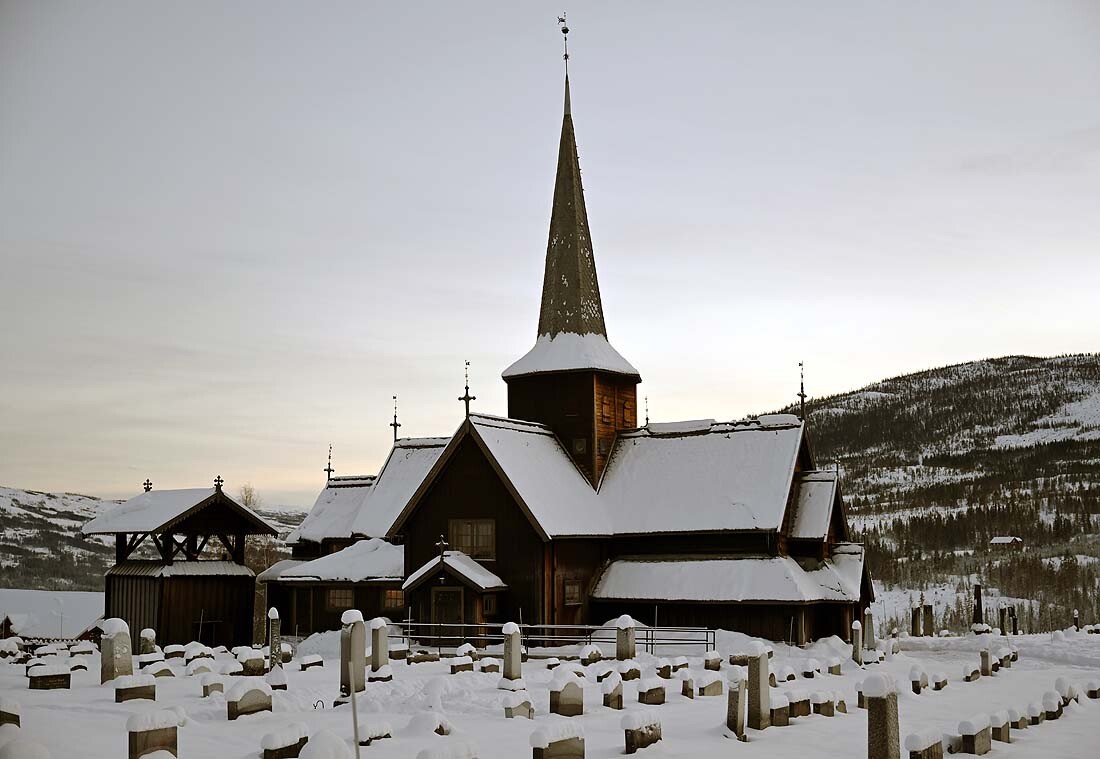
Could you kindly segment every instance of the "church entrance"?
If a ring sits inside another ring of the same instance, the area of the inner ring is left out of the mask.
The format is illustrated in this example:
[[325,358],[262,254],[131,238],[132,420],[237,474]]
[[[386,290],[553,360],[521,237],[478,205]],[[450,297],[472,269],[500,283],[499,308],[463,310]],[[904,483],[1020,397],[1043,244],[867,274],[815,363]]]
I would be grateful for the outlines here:
[[462,643],[462,631],[460,627],[464,620],[463,609],[464,593],[462,588],[458,586],[432,587],[431,597],[432,601],[432,623],[439,626],[437,634],[444,638],[451,638],[438,641],[438,645],[450,647],[456,647]]

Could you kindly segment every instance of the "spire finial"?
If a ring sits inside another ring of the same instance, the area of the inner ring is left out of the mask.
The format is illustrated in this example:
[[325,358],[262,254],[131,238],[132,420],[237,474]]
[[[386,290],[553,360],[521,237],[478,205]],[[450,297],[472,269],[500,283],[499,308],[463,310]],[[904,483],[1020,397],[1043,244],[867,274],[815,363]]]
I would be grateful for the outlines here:
[[470,396],[469,377],[469,371],[470,363],[467,359],[465,362],[465,395],[457,399],[465,403],[465,410],[466,418],[468,419],[470,415],[470,402],[476,400],[476,396]]
[[389,424],[393,429],[394,442],[396,443],[398,439],[398,428],[402,426],[398,421],[398,396],[393,394],[393,421]]
[[214,486],[219,493],[222,489],[222,485],[224,484],[224,481],[219,474],[214,480]]
[[800,361],[798,364],[800,371],[800,391],[797,397],[800,399],[800,410],[799,419],[803,421],[805,420],[805,403],[807,396],[805,392],[804,381],[804,362]]
[[148,477],[143,484],[144,492],[150,492],[153,488],[153,484]]
[[[567,23],[565,11],[558,17],[558,23],[563,34],[564,48],[564,53],[563,58],[565,65],[565,74],[568,83],[568,64],[569,60],[568,45],[568,35],[570,31]],[[566,113],[568,113],[568,90],[567,90]]]
[[645,425],[648,429],[649,423],[649,414],[648,395],[644,395],[645,415]]
[[334,470],[332,466],[332,444],[330,444],[328,451],[328,462],[327,467],[323,470],[326,474],[326,482],[330,481]]

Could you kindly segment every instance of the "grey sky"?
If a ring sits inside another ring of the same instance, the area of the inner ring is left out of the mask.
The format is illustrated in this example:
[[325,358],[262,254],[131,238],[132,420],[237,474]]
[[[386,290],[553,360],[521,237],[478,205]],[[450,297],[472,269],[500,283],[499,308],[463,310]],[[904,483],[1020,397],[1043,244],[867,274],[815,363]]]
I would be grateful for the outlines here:
[[[128,497],[147,475],[160,487],[203,485],[220,472],[232,487],[251,480],[269,503],[309,503],[322,483],[326,445],[333,442],[338,473],[376,472],[389,448],[390,395],[400,392],[403,435],[451,434],[461,419],[462,359],[470,358],[478,410],[506,412],[502,370],[534,341],[561,110],[562,74],[556,4],[48,2],[0,0],[0,356],[0,484]],[[905,371],[1006,353],[1097,351],[1100,261],[1100,2],[740,3],[586,3],[570,12],[572,101],[610,340],[641,371],[654,419],[733,418],[782,405],[797,391],[797,360],[807,361],[809,392],[821,396]]]

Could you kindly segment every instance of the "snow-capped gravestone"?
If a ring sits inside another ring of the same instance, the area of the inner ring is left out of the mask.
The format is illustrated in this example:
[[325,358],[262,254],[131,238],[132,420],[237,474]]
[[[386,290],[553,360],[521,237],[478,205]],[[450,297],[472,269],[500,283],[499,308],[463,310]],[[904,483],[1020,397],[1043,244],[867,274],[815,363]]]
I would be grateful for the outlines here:
[[115,702],[120,703],[138,699],[156,700],[156,692],[155,677],[147,674],[121,676],[114,680],[115,690]]
[[259,712],[272,710],[272,690],[266,682],[251,680],[241,680],[226,694],[227,716],[229,720],[234,720],[242,716]]
[[777,694],[771,701],[772,706],[771,711],[771,723],[773,727],[781,727],[790,725],[790,719],[789,702],[786,696],[782,694]]
[[958,731],[961,737],[961,753],[983,755],[991,751],[991,725],[988,715],[978,715],[959,723]]
[[863,680],[862,691],[868,712],[867,759],[897,759],[900,753],[897,692],[887,674],[874,674]]
[[639,703],[650,705],[659,705],[665,703],[666,697],[665,685],[660,678],[645,678],[639,683],[638,690],[638,697]]
[[858,665],[862,665],[862,623],[858,620],[852,621],[851,632],[852,650],[851,659]]
[[1002,634],[1008,634],[1008,610],[1006,605],[1002,601],[998,608],[999,620],[999,624]]
[[111,618],[102,623],[101,628],[103,633],[100,645],[101,653],[101,684],[106,683],[119,677],[133,674],[133,666],[132,649],[129,629],[126,622],[117,618]]
[[906,737],[904,747],[910,759],[943,759],[943,748],[942,733],[935,729],[928,729],[919,732],[910,734]]
[[766,729],[770,724],[769,658],[768,653],[764,645],[758,641],[754,641],[749,648],[750,659],[748,665],[748,712],[747,721],[750,728],[758,730]]
[[621,725],[624,731],[625,749],[624,753],[629,754],[635,753],[640,749],[650,746],[660,741],[662,737],[661,724],[655,713],[649,710],[633,711],[621,719]]
[[622,679],[617,672],[613,672],[601,682],[601,689],[603,702],[603,706],[611,709],[620,710],[624,709],[623,698],[623,688]]
[[71,685],[71,670],[65,665],[52,665],[44,664],[31,667],[26,674],[29,680],[29,689],[37,690],[69,689]]
[[156,650],[156,631],[150,628],[146,628],[140,631],[139,642],[139,654],[143,655],[148,654],[153,654]]
[[237,659],[243,670],[243,675],[256,677],[264,675],[266,667],[265,658],[262,651],[254,649],[243,650],[237,654]]
[[[583,731],[578,723],[571,721],[563,721],[544,726],[530,735],[530,743],[532,747],[532,759],[584,759],[584,742]],[[446,755],[452,757],[457,755],[452,752]]]
[[178,727],[182,720],[181,712],[169,708],[155,711],[130,715],[126,725],[128,733],[128,759],[140,759],[148,754],[164,750],[174,756],[178,756]]
[[528,693],[521,690],[506,694],[503,703],[506,718],[521,718],[534,719],[534,710]]
[[980,669],[982,677],[987,677],[991,676],[993,672],[992,663],[992,654],[989,648],[985,648],[980,651]]
[[370,682],[387,682],[393,680],[389,659],[388,627],[385,620],[379,617],[371,620],[371,636],[372,640],[371,655],[371,669],[369,677]]
[[224,693],[224,681],[221,675],[213,674],[207,674],[201,679],[202,693],[203,698],[209,697],[213,693]]
[[352,691],[361,692],[365,689],[366,660],[365,662],[366,632],[362,614],[357,610],[351,609],[344,612],[341,618],[342,625],[340,639],[340,697],[345,700],[350,698]]
[[8,699],[0,697],[0,725],[9,725],[20,726],[20,713],[21,711],[19,703]]
[[568,717],[577,716],[583,714],[583,692],[575,675],[568,671],[562,671],[556,674],[550,685],[549,700],[549,710],[551,714],[557,714]]
[[735,665],[730,671],[728,677],[729,682],[726,719],[727,736],[731,735],[741,741],[746,741],[746,720],[748,696],[747,691],[747,685],[743,668]]
[[877,642],[875,632],[873,615],[871,609],[867,608],[864,613],[863,620],[863,645],[867,650],[877,650]]
[[297,759],[308,742],[308,728],[302,723],[292,723],[283,729],[264,735],[261,741],[262,759]]
[[503,681],[516,681],[522,679],[522,646],[519,626],[512,622],[508,622],[501,628],[504,639],[503,668]]
[[279,612],[275,607],[271,607],[268,612],[268,633],[267,637],[268,655],[268,671],[281,667],[282,662],[281,623]]
[[636,633],[634,620],[628,615],[623,614],[616,622],[616,659],[620,661],[631,660],[635,658],[636,652]]

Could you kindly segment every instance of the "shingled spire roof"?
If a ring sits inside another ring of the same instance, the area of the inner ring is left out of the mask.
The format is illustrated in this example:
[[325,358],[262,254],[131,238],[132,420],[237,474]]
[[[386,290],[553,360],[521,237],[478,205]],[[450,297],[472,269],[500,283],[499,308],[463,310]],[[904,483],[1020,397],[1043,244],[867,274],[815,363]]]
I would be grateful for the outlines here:
[[608,342],[583,192],[574,128],[571,113],[568,75],[565,82],[564,111],[551,216],[537,341],[532,350],[502,373],[505,379],[537,373],[568,371],[598,370],[638,377],[638,372]]

